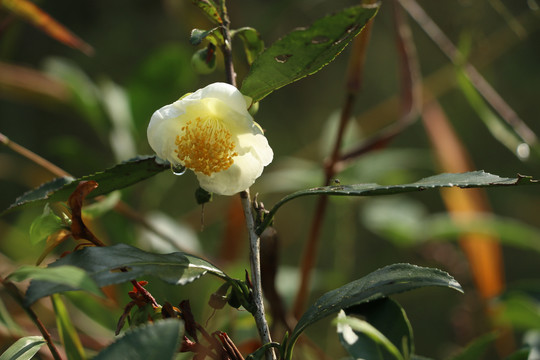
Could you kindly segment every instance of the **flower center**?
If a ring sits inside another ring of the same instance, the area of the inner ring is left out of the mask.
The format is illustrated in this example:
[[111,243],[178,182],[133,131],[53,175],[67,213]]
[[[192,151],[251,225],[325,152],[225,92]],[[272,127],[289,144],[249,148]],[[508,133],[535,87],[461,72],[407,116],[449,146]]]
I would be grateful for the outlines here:
[[231,132],[218,120],[210,117],[205,119],[197,117],[193,123],[190,119],[181,129],[182,133],[176,137],[175,145],[177,145],[176,154],[186,167],[209,176],[213,173],[216,173],[228,169],[234,162],[233,157],[239,154],[234,151],[235,145],[231,138]]

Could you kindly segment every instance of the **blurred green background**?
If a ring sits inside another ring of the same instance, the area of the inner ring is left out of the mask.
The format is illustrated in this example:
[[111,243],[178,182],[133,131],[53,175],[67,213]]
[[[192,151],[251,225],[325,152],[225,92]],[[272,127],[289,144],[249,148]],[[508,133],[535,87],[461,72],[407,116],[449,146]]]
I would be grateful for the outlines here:
[[[40,7],[96,49],[92,57],[59,43],[2,9],[0,13],[0,64],[18,65],[15,70],[2,65],[1,72],[11,71],[22,85],[9,84],[6,73],[0,75],[0,132],[76,176],[94,173],[139,154],[152,154],[146,139],[146,126],[154,110],[214,81],[225,81],[220,57],[217,71],[210,75],[196,75],[190,66],[190,58],[197,48],[189,44],[189,34],[192,28],[209,29],[210,23],[188,0],[144,1],[76,1],[39,1]],[[333,198],[324,225],[311,299],[389,263],[405,262],[441,268],[451,273],[465,287],[465,296],[442,289],[425,289],[398,297],[414,325],[418,353],[441,359],[487,329],[465,260],[455,241],[405,245],[392,231],[406,238],[408,225],[425,234],[422,224],[428,223],[431,214],[446,212],[438,191],[391,197],[362,199]],[[539,3],[534,0],[465,0],[444,2],[424,0],[418,2],[456,45],[465,38],[471,40],[470,61],[535,133],[540,133],[539,111],[540,81]],[[349,49],[317,74],[280,89],[263,100],[255,120],[263,127],[276,156],[251,191],[269,207],[283,196],[296,190],[320,185],[325,180],[321,165],[329,152],[332,137],[345,97],[345,78]],[[243,277],[243,269],[248,267],[246,238],[241,222],[226,228],[238,207],[235,198],[218,197],[204,207],[204,231],[201,227],[202,208],[195,203],[196,178],[189,172],[180,178],[166,172],[122,192],[122,199],[179,242],[178,246],[209,257],[236,277]],[[524,161],[502,145],[489,132],[456,84],[455,68],[415,22],[409,18],[423,76],[439,92],[435,93],[478,169],[505,177],[515,177],[518,173],[540,178],[540,159],[533,154]],[[399,76],[391,5],[385,1],[376,17],[367,54],[363,87],[354,109],[355,118],[347,133],[346,147],[356,143],[398,118]],[[372,182],[389,184],[409,182],[440,172],[421,122],[417,121],[384,149],[364,155],[338,176],[342,184]],[[358,1],[284,0],[228,1],[232,27],[253,26],[268,45],[296,27],[307,26],[316,19]],[[314,198],[301,198],[284,206],[274,222],[279,233],[281,259],[278,286],[288,304],[293,299],[297,278],[297,267],[313,214]],[[0,244],[2,277],[21,263],[32,264],[43,249],[29,244],[28,227],[42,209],[28,208],[0,217]],[[5,147],[0,149],[0,209],[6,209],[20,194],[53,178],[51,174]],[[538,234],[540,203],[538,187],[527,187],[490,189],[488,195],[495,214],[518,220]],[[112,211],[92,223],[98,234],[108,243],[126,242],[157,251],[174,251],[175,247],[149,235],[137,224]],[[179,289],[151,283],[153,294],[174,303],[188,297],[203,323],[211,312],[205,306],[207,296],[220,285],[212,278]],[[504,245],[505,276],[510,286],[528,279],[539,281],[539,253]],[[342,355],[333,326],[323,322],[307,332],[333,359]],[[240,338],[253,335],[247,314],[228,311],[213,320],[216,326],[228,326]],[[235,63],[240,83],[249,68],[236,40]],[[25,73],[28,68],[47,76],[43,91],[36,78]],[[242,319],[234,330],[228,321],[231,316]],[[119,290],[120,308],[129,299]]]

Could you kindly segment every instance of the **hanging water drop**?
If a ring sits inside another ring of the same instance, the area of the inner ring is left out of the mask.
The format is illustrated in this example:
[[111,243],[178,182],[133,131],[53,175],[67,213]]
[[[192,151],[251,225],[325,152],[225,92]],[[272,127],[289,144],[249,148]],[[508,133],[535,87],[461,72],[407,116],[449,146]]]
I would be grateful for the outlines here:
[[173,174],[179,176],[183,175],[186,171],[186,167],[180,164],[171,164],[171,170]]

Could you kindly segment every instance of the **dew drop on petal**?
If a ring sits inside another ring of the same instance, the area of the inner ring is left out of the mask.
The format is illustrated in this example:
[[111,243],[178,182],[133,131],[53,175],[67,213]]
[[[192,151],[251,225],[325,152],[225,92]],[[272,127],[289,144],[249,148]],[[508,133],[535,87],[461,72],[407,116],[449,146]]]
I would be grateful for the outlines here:
[[182,165],[178,164],[171,164],[171,170],[173,174],[179,176],[183,175],[186,171],[186,167]]

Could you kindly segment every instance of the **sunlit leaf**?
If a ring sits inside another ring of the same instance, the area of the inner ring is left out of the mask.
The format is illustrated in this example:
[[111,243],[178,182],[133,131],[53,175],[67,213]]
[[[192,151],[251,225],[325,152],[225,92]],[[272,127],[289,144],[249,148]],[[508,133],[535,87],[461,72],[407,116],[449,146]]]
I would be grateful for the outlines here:
[[33,357],[46,342],[42,336],[28,336],[19,339],[13,344],[0,356],[0,360],[29,360],[33,358]]
[[62,300],[58,294],[56,294],[50,297],[56,317],[57,328],[68,359],[73,360],[82,360],[86,359],[85,353],[81,342],[77,332],[72,322],[69,314]]
[[54,202],[57,201],[66,201],[70,195],[76,188],[79,182],[91,180],[98,182],[99,187],[90,194],[89,197],[94,197],[127,187],[141,181],[153,176],[165,170],[169,169],[169,165],[161,161],[154,156],[140,156],[131,160],[119,164],[104,171],[82,177],[77,179],[65,178],[59,178],[54,180],[26,193],[20,197],[6,210],[1,215],[16,208],[19,208],[31,204],[41,204],[46,201]]
[[275,90],[302,78],[315,73],[334,59],[347,45],[353,38],[361,32],[367,22],[377,13],[378,7],[359,5],[344,10],[316,21],[308,28],[295,30],[274,43],[261,54],[253,63],[249,72],[242,83],[241,90],[243,94],[252,97],[255,102],[260,100]]
[[184,332],[184,327],[183,322],[176,319],[166,319],[138,327],[131,330],[97,355],[93,360],[115,360],[120,359],[141,360],[158,359],[162,360],[173,359],[179,346],[179,342]]
[[[157,254],[146,252],[125,244],[118,244],[113,246],[103,247],[87,247],[69,254],[49,265],[49,269],[67,265],[78,267],[85,271],[95,282],[100,287],[120,283],[147,276],[152,276],[174,285],[183,285],[193,281],[208,273],[224,279],[228,277],[222,271],[208,262],[197,257],[184,253],[178,252],[167,254]],[[25,302],[30,305],[39,298],[64,291],[75,290],[72,286],[44,281],[33,280],[27,290]]]
[[325,294],[316,301],[303,315],[292,332],[287,346],[285,359],[289,359],[296,341],[302,332],[310,325],[328,316],[350,307],[379,299],[394,294],[427,286],[441,286],[461,291],[461,287],[457,281],[444,271],[407,264],[394,264],[375,271],[364,277]]
[[238,36],[242,40],[244,49],[248,63],[250,66],[264,49],[264,42],[261,38],[259,33],[256,29],[249,27],[244,27],[239,29],[238,29],[231,32],[231,36]]
[[217,7],[213,0],[192,0],[192,3],[199,7],[212,22],[219,25],[223,23],[221,16],[218,11]]
[[[403,308],[396,302],[389,298],[383,298],[377,300],[351,307],[346,310],[346,315],[353,315],[363,319],[381,333],[398,351],[404,358],[408,358],[408,355],[414,353],[414,344],[412,327]],[[354,347],[359,347],[358,351],[363,351],[363,349],[371,349],[371,352],[382,354],[386,353],[381,348],[377,341],[373,341],[370,337],[360,333],[356,333],[358,338]],[[372,359],[367,354],[365,358]],[[354,326],[351,325],[354,331]]]
[[2,0],[0,4],[12,12],[19,17],[27,21],[47,34],[58,41],[68,46],[79,50],[88,55],[92,55],[94,51],[92,47],[72,33],[66,28],[55,20],[48,14],[42,10],[33,3],[27,0]]
[[101,291],[92,278],[91,279],[85,271],[78,267],[70,265],[63,265],[55,267],[42,268],[35,266],[30,266],[26,265],[21,267],[9,275],[8,279],[12,281],[23,281],[27,279],[31,279],[35,281],[45,282],[65,287],[69,289],[78,289],[87,291],[101,296]]
[[317,195],[344,196],[366,196],[387,195],[432,189],[438,189],[448,187],[470,188],[485,187],[511,186],[529,184],[539,184],[539,181],[521,175],[517,178],[504,178],[481,171],[475,171],[473,172],[451,174],[447,173],[429,177],[410,184],[392,185],[366,184],[342,185],[327,186],[298,191],[287,196],[274,205],[258,229],[259,234],[271,222],[274,215],[281,206],[289,201],[299,197]]
[[220,27],[217,27],[209,30],[193,29],[191,33],[190,40],[191,45],[199,45],[205,38],[209,37],[209,40],[217,46],[223,44],[224,41],[221,32],[219,31]]
[[[350,355],[355,359],[383,360],[387,359],[404,360],[404,358],[394,344],[389,340],[376,328],[366,321],[358,318],[345,316],[345,311],[341,310],[336,320],[339,337],[342,344]],[[371,347],[372,343],[376,347]],[[380,351],[385,349],[385,353]]]
[[51,211],[50,207],[46,204],[43,214],[35,219],[32,223],[30,229],[30,242],[35,245],[45,240],[53,233],[57,231],[62,229],[64,225],[61,218]]

